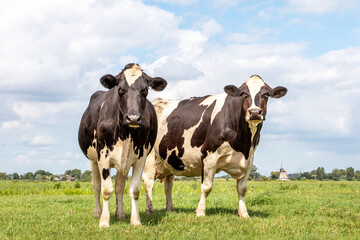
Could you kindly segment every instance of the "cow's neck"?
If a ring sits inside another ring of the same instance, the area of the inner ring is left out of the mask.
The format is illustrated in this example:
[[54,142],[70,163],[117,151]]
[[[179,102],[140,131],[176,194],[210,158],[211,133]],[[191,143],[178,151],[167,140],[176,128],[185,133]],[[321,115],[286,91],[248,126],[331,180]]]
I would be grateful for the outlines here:
[[245,156],[247,158],[253,153],[257,146],[259,142],[260,136],[260,131],[262,127],[262,123],[254,124],[249,123],[245,120],[245,116],[246,112],[242,111],[243,102],[241,97],[228,97],[226,105],[227,105],[227,113],[226,111],[227,124],[229,128],[236,132],[236,136],[234,140],[233,145],[234,149],[238,151],[240,150]]
[[123,116],[120,110],[120,102],[119,95],[116,88],[111,88],[108,92],[104,102],[101,107],[101,111],[105,114],[102,114],[103,118],[102,120],[105,121],[110,122],[112,126],[112,129],[116,129],[116,133],[113,136],[115,143],[118,139],[119,138],[122,140],[126,139],[129,135],[124,126],[122,123]]

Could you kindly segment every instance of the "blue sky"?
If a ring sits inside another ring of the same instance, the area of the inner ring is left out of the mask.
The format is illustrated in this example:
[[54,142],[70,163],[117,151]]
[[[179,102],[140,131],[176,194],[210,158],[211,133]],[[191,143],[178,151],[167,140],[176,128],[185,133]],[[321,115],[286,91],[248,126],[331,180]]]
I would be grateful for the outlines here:
[[55,1],[35,0],[30,2],[25,0],[9,1],[0,2],[0,152],[0,170],[8,173],[34,171],[41,169],[61,174],[68,169],[78,168],[84,171],[90,169],[88,160],[82,155],[77,142],[77,131],[80,119],[93,92],[103,88],[99,82],[100,77],[108,73],[117,74],[128,62],[138,62],[149,75],[165,77],[169,84],[163,92],[151,92],[149,97],[180,98],[222,93],[224,85],[231,84],[239,86],[251,75],[258,74],[272,87],[280,85],[287,87],[289,91],[285,98],[269,101],[268,114],[262,132],[260,144],[255,155],[255,164],[261,173],[267,175],[282,164],[289,172],[310,171],[322,165],[328,173],[334,168],[353,167],[360,171],[359,111],[360,95],[360,3],[355,0],[326,0],[314,2],[309,0],[270,1],[230,0],[170,0],[142,1],[138,0],[106,1]]

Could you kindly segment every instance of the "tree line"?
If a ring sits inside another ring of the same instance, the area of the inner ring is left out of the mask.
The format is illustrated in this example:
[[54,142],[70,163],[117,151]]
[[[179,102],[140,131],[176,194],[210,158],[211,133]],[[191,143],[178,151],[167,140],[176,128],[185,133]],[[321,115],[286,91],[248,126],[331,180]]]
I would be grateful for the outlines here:
[[[75,180],[86,181],[91,181],[91,171],[87,170],[83,172],[79,169],[74,169],[72,170],[67,170],[62,174],[53,174],[48,171],[40,170],[35,171],[37,172],[28,172],[21,175],[17,173],[9,174],[4,173],[6,172],[0,172],[0,180],[34,180],[38,181],[42,180],[59,181]],[[318,167],[317,169],[309,172],[305,172],[296,174],[290,174],[288,175],[296,175],[296,177],[292,179],[301,180],[309,179],[320,180],[332,180],[336,181],[341,180],[347,180],[351,181],[355,180],[360,181],[360,172],[358,169],[356,172],[352,166],[345,169],[347,170],[334,168],[331,173],[325,173],[324,167]],[[280,172],[276,171],[271,172],[270,177],[264,176],[257,172],[257,167],[253,165],[250,172],[249,176],[249,180],[259,180],[278,179]],[[221,178],[230,177],[226,175]]]
[[[315,170],[313,170],[309,172],[303,172],[296,175],[300,175],[296,177],[297,180],[304,179],[308,179],[321,180],[319,181],[326,180],[332,180],[336,181],[343,180],[353,181],[355,180],[360,181],[360,172],[359,170],[355,171],[354,167],[349,167],[345,169],[347,170],[335,168],[331,171],[333,172],[326,173],[324,169],[324,167],[319,167]],[[271,179],[278,179],[280,172],[278,171],[273,171],[275,172],[271,172]]]
[[85,181],[91,181],[91,171],[87,170],[83,172],[79,169],[74,169],[72,170],[67,170],[62,174],[52,174],[51,172],[43,170],[38,170],[35,172],[28,172],[24,174],[13,173],[11,174],[7,174],[4,172],[0,172],[0,180],[34,180],[39,181],[43,180],[58,181],[76,180]]

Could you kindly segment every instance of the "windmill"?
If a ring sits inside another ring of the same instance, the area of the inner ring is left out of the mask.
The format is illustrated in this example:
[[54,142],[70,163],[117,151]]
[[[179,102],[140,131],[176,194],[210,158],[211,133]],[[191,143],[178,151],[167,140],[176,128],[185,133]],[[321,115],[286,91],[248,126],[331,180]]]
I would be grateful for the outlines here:
[[290,180],[287,174],[285,169],[283,168],[282,167],[283,163],[282,161],[279,171],[280,169],[280,172],[278,180],[283,181],[288,181]]

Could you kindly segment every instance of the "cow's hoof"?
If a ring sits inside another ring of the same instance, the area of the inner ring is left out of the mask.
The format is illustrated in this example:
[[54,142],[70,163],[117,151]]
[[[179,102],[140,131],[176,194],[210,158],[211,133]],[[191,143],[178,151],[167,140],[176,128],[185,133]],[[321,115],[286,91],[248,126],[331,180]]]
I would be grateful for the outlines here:
[[249,213],[241,213],[243,214],[239,213],[238,212],[238,216],[246,219],[252,218],[247,214]]
[[134,226],[140,226],[141,224],[141,222],[139,218],[131,218],[130,220],[130,224]]
[[165,211],[170,212],[174,212],[175,211],[174,207],[169,207],[165,209],[167,210]]
[[96,210],[94,212],[94,218],[100,218],[102,213],[101,209],[100,211]]
[[105,228],[109,228],[109,222],[100,222],[99,227],[101,229]]
[[116,219],[124,220],[126,218],[124,213],[116,213],[115,215]]
[[205,215],[205,211],[195,210],[196,216],[199,217],[204,217]]
[[146,213],[149,214],[153,214],[154,212],[154,210],[152,209],[146,209]]

